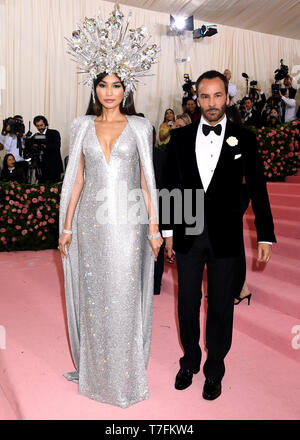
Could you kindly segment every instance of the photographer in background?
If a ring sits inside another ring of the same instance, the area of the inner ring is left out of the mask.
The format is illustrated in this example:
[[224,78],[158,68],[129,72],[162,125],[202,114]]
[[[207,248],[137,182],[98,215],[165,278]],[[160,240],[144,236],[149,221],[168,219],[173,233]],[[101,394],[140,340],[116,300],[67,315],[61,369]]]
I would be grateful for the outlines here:
[[258,112],[258,113],[261,117],[262,112],[267,100],[265,95],[263,91],[257,85],[257,81],[251,81],[250,83],[249,96],[252,100],[253,102],[253,109]]
[[29,148],[32,152],[37,151],[39,155],[40,161],[41,176],[38,183],[58,183],[61,179],[61,174],[63,171],[63,166],[60,152],[61,144],[61,138],[59,133],[57,130],[49,129],[47,120],[44,116],[40,115],[34,118],[33,122],[38,131],[38,132],[29,139]]
[[14,116],[16,117],[11,117],[4,120],[1,134],[0,145],[0,150],[5,150],[7,154],[10,154],[14,156],[15,162],[17,162],[20,167],[23,167],[24,172],[25,176],[27,174],[28,166],[27,162],[23,159],[23,153],[25,146],[25,128],[22,117],[18,115]]
[[242,123],[247,126],[254,126],[257,128],[261,127],[262,122],[260,114],[253,108],[254,103],[253,102],[251,98],[247,96],[243,98],[243,110],[241,111]]
[[292,121],[296,119],[296,100],[293,98],[292,100],[289,96],[289,89],[280,89],[279,94],[280,98],[281,96],[282,104],[280,108],[281,112],[281,119],[283,123],[287,123]]
[[294,99],[297,91],[297,84],[295,80],[292,76],[288,74],[284,79],[283,82],[284,88],[288,89],[289,91],[289,97],[290,99]]

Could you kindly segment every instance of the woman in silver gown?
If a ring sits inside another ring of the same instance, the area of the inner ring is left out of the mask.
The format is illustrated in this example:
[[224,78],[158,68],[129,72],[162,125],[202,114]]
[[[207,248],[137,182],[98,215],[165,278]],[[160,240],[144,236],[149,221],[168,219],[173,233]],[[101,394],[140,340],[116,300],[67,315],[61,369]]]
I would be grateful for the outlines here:
[[[101,402],[119,406],[124,408],[149,397],[146,372],[149,356],[152,325],[153,275],[154,265],[162,240],[158,232],[157,205],[152,157],[152,125],[148,120],[135,115],[131,94],[123,107],[124,86],[117,75],[101,74],[95,82],[96,102],[93,107],[95,114],[83,116],[73,121],[71,129],[69,159],[61,194],[59,247],[62,257],[64,272],[69,335],[72,355],[76,371],[64,374],[67,379],[77,383],[79,393]],[[148,218],[143,222],[139,216],[141,210],[135,210],[137,199],[131,196],[127,198],[127,218],[120,206],[124,206],[124,187],[129,192],[142,189],[145,197],[142,201]],[[132,212],[136,212],[136,219],[132,220]]]

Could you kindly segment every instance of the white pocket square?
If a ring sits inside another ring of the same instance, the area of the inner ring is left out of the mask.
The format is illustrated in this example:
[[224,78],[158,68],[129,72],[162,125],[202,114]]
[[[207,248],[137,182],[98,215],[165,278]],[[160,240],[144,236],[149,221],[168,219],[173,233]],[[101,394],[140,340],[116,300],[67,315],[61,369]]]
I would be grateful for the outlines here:
[[242,155],[241,154],[237,154],[236,156],[235,154],[234,160],[239,159]]

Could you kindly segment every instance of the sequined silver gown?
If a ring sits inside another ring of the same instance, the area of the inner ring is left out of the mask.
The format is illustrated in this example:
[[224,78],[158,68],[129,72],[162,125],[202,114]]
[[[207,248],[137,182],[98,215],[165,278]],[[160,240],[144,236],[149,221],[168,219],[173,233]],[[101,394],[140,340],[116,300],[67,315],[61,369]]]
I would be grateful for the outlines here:
[[[62,227],[74,176],[80,153],[84,153],[85,165],[85,182],[72,224],[73,238],[68,257],[64,263],[66,296],[70,339],[76,372],[64,374],[67,379],[78,383],[79,393],[101,402],[119,406],[125,408],[148,397],[148,389],[146,371],[150,349],[152,317],[153,279],[154,262],[147,236],[149,225],[124,221],[120,222],[118,208],[120,201],[120,184],[129,191],[140,187],[140,162],[142,164],[147,186],[153,191],[155,184],[152,162],[152,125],[145,119],[128,115],[128,123],[115,144],[107,162],[96,135],[93,116],[87,116],[74,123],[72,129],[81,133],[80,139],[73,132],[73,143],[75,147],[70,154],[69,167],[71,156],[73,160],[66,175],[62,191],[60,228]],[[106,224],[99,222],[99,209],[104,199],[99,193],[105,189],[106,204],[113,216]],[[157,205],[153,194],[153,205]]]

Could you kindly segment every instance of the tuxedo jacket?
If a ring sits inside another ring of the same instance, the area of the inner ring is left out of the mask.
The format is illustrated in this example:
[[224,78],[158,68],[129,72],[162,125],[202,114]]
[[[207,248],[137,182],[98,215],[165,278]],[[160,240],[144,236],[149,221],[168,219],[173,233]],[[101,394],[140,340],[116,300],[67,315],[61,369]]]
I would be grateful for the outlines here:
[[[255,223],[258,241],[276,242],[273,220],[266,185],[262,163],[258,150],[255,134],[244,128],[227,120],[224,139],[219,158],[211,181],[204,195],[204,218],[213,250],[217,258],[221,258],[240,255],[244,249],[243,234],[243,222],[244,206],[241,196],[244,175],[255,218]],[[193,194],[193,206],[196,202],[197,189],[204,189],[198,169],[196,155],[196,137],[200,120],[184,127],[173,130],[167,152],[166,168],[164,172],[165,179],[164,186],[170,191],[176,188],[180,189],[184,198],[184,189],[191,189]],[[163,224],[162,229],[173,229],[173,249],[186,254],[191,247],[196,236],[186,234],[186,225],[184,215],[182,224],[176,224],[172,218],[169,224]],[[235,137],[238,143],[234,146],[230,146],[227,141],[230,137]],[[194,205],[192,210],[196,212]]]
[[43,161],[43,171],[46,176],[54,176],[59,175],[63,171],[63,167],[62,162],[60,150],[61,146],[61,140],[59,132],[56,130],[50,129],[48,128],[46,132],[46,149],[44,150]]

